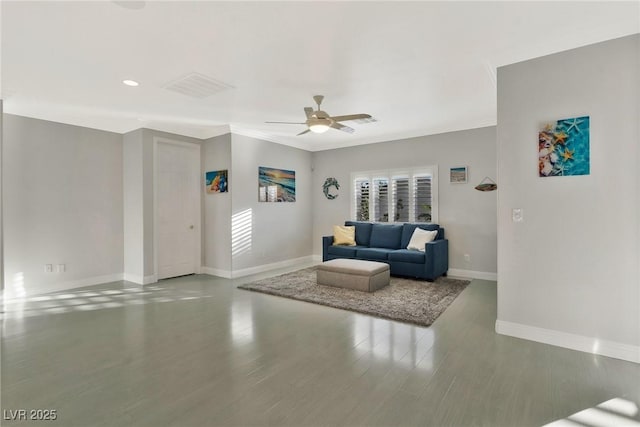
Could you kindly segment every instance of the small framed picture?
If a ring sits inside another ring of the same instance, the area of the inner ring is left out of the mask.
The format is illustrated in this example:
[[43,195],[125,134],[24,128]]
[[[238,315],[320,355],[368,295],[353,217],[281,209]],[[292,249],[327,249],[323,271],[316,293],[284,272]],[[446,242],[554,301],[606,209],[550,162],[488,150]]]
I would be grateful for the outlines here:
[[467,183],[468,173],[468,169],[465,165],[464,167],[460,166],[461,167],[454,167],[450,168],[450,183],[458,184]]
[[220,170],[216,171],[205,172],[205,182],[206,192],[210,194],[217,193],[224,193],[228,191],[228,170]]

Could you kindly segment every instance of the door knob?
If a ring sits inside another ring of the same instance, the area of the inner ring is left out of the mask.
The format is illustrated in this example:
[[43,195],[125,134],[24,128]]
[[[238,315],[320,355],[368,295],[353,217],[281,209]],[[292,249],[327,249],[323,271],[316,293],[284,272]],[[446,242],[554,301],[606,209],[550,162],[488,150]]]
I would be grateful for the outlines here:
[[194,225],[190,225],[189,229],[190,227],[190,229],[194,229]]

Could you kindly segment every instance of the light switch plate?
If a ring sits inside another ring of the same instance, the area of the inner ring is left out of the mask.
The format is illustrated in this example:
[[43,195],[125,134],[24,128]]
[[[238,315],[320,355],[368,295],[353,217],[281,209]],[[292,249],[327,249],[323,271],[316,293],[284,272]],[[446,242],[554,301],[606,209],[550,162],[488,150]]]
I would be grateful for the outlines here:
[[524,220],[524,218],[523,209],[519,208],[513,208],[512,211],[512,221],[515,222],[523,222]]

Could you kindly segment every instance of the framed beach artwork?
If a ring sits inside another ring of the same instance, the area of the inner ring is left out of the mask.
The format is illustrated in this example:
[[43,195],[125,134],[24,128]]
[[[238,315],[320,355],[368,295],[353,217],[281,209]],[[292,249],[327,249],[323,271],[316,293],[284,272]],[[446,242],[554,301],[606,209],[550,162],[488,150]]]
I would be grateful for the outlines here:
[[539,177],[586,175],[590,175],[590,137],[589,133],[590,120],[589,116],[571,118],[558,120],[554,123],[547,123],[539,133],[538,148]]
[[450,168],[450,183],[461,184],[467,182],[468,174],[468,170],[466,166],[461,166],[459,167],[454,167]]
[[259,167],[258,178],[259,202],[296,202],[296,192],[295,171],[291,170],[280,169],[265,167]]
[[217,193],[224,193],[228,191],[228,170],[221,170],[217,171],[211,171],[205,173],[205,184],[206,192],[210,194]]

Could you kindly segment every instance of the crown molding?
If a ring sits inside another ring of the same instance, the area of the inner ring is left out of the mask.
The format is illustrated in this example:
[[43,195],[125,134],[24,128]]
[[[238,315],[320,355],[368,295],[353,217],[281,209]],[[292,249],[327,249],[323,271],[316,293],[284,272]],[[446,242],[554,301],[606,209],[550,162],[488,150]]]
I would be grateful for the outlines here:
[[296,148],[307,151],[312,151],[309,145],[301,142],[299,143],[281,139],[274,135],[255,130],[237,125],[231,124],[230,129],[231,133],[267,141]]

